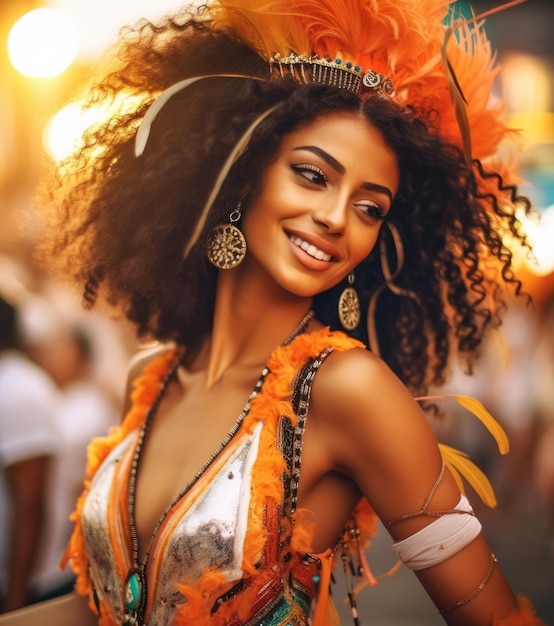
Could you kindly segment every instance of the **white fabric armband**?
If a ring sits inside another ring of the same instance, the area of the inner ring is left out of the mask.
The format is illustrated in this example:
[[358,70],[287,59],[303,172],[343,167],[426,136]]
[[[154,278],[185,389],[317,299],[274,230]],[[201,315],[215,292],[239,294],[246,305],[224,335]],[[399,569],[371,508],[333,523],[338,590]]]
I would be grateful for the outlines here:
[[460,501],[452,512],[446,513],[430,524],[414,534],[400,541],[393,543],[393,549],[401,561],[409,568],[416,571],[439,564],[465,547],[478,536],[481,530],[481,523],[473,514],[473,509],[465,496],[461,495]]

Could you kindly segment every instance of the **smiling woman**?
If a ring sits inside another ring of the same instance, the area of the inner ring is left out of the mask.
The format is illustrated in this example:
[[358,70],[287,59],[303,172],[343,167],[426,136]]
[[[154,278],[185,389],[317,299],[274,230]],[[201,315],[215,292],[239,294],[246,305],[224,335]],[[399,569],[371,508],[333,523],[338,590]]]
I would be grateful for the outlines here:
[[[139,335],[161,341],[157,350],[140,358],[130,375],[129,409],[120,428],[90,446],[86,485],[74,515],[76,526],[65,556],[78,575],[77,592],[88,595],[100,624],[242,626],[290,624],[325,626],[338,622],[328,594],[332,567],[339,560],[357,584],[375,583],[363,551],[379,516],[389,530],[400,559],[414,571],[448,624],[539,625],[529,606],[517,603],[464,495],[461,473],[490,504],[494,501],[488,481],[471,462],[451,448],[440,448],[414,397],[444,380],[447,362],[454,352],[471,365],[486,329],[499,323],[505,290],[520,291],[501,233],[525,244],[514,211],[530,206],[514,187],[515,172],[500,164],[491,171],[484,164],[509,135],[500,107],[488,106],[492,79],[490,48],[481,29],[458,23],[455,38],[443,29],[447,1],[360,0],[343,4],[334,0],[215,0],[205,8],[185,10],[155,25],[143,21],[125,33],[117,51],[90,88],[89,107],[118,103],[118,94],[129,94],[126,105],[86,133],[80,146],[45,182],[44,205],[52,209],[51,233],[44,243],[45,258],[81,286],[87,306],[108,302],[135,324]],[[504,435],[491,417],[477,408],[504,450]],[[349,595],[355,624],[358,620],[354,592]],[[463,104],[456,86],[462,86],[468,105]],[[472,153],[471,135],[480,135]]]
[[276,285],[287,293],[310,298],[335,286],[370,254],[378,238],[382,222],[390,208],[399,180],[397,159],[380,132],[362,112],[340,113],[324,114],[286,135],[265,172],[259,193],[253,198],[243,219],[242,229],[248,243],[248,254],[236,272],[223,275],[220,280],[232,280],[243,284],[260,267],[266,274],[255,290],[263,303],[265,288],[274,291]]

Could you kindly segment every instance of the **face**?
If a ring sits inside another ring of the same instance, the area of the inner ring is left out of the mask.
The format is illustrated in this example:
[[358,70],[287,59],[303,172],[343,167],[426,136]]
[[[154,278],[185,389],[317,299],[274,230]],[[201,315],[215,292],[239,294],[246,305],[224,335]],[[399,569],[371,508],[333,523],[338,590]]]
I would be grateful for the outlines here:
[[237,268],[244,272],[256,270],[263,272],[282,289],[302,297],[311,297],[337,284],[369,254],[375,245],[383,220],[389,210],[399,183],[398,159],[385,142],[381,132],[364,118],[351,113],[334,113],[320,117],[285,136],[274,159],[262,178],[261,192],[256,201],[248,207],[243,218],[242,229],[248,244],[246,260]]

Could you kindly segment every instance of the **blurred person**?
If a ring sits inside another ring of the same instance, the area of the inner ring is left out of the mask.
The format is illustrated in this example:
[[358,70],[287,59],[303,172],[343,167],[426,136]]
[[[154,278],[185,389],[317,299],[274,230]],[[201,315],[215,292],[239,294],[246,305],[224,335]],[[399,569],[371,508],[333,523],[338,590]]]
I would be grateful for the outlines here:
[[46,540],[44,529],[48,505],[48,483],[53,461],[59,450],[59,434],[56,417],[59,398],[59,391],[50,377],[22,352],[16,307],[0,297],[0,584],[1,611],[10,611],[25,605],[30,598],[30,580],[37,561],[37,551],[40,544]]
[[95,380],[91,371],[94,356],[92,342],[86,331],[63,318],[53,304],[38,294],[28,294],[22,303],[22,315],[25,332],[24,344],[28,356],[52,378],[59,392],[53,418],[56,426],[58,438],[56,454],[51,461],[47,484],[47,500],[44,518],[42,540],[36,548],[35,566],[29,581],[30,592],[28,600],[33,603],[67,593],[73,588],[74,576],[69,568],[61,569],[59,564],[72,529],[69,517],[81,486],[86,458],[87,443],[94,437],[105,434],[118,420],[119,407],[112,397]]

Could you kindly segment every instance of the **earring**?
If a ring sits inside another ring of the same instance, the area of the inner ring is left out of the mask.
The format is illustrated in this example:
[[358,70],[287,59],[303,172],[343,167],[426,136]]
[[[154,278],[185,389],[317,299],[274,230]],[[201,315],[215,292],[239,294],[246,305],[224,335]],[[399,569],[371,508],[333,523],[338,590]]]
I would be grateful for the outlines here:
[[350,272],[347,279],[348,285],[342,292],[339,297],[338,304],[338,316],[341,323],[344,328],[351,331],[357,327],[361,318],[359,298],[357,292],[352,286],[354,282],[354,272]]
[[213,229],[212,234],[207,251],[207,258],[213,265],[219,269],[230,269],[236,267],[244,260],[247,250],[247,245],[244,236],[239,228],[233,225],[241,219],[241,204],[239,203],[236,208],[229,216],[230,224],[220,224]]
[[401,235],[397,227],[391,222],[386,221],[385,224],[391,239],[396,260],[396,265],[394,269],[390,265],[385,236],[386,236],[386,228],[381,231],[382,235],[380,241],[380,260],[382,273],[385,281],[377,287],[370,298],[368,306],[367,318],[368,344],[372,352],[378,356],[381,354],[380,349],[375,319],[378,300],[386,288],[397,296],[410,298],[421,308],[421,302],[419,297],[416,292],[396,285],[394,281],[400,274],[404,266],[405,256]]

